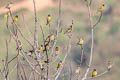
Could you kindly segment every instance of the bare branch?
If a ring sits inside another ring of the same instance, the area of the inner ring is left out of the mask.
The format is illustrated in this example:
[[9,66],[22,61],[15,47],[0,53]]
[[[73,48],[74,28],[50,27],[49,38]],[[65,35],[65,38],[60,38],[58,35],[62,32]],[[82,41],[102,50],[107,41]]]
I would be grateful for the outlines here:
[[[66,54],[62,62],[62,66],[63,64],[64,65],[66,59],[71,50],[71,38],[72,36],[69,37],[69,42],[67,48]],[[59,69],[59,70],[55,78],[55,80],[57,80],[63,68],[63,66]]]
[[38,44],[38,31],[37,22],[37,18],[36,5],[35,0],[33,0],[34,10],[34,15],[35,21],[35,25],[34,30],[35,28],[34,35],[34,47],[37,48]]
[[94,31],[92,21],[91,8],[87,0],[87,4],[88,10],[89,18],[91,30],[91,45],[90,58],[89,62],[88,67],[85,74],[82,79],[82,80],[86,80],[87,78],[88,73],[90,69],[92,62],[93,52],[94,40],[94,32],[93,34]]
[[101,11],[100,16],[98,20],[93,26],[93,28],[97,26],[100,22],[102,17],[102,13]]
[[57,24],[56,32],[55,39],[53,45],[51,49],[51,56],[53,54],[54,48],[55,47],[58,36],[60,28],[61,20],[61,0],[59,0],[59,11]]

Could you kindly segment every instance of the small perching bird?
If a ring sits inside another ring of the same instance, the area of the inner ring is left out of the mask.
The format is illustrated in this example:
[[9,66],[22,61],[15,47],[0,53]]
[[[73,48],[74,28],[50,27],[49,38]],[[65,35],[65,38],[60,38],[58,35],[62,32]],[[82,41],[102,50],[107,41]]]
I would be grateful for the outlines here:
[[40,45],[37,50],[38,54],[39,53],[43,51],[43,45]]
[[44,50],[42,51],[49,51],[50,50],[50,46],[48,44],[44,46]]
[[50,41],[54,41],[55,39],[55,37],[52,33],[50,36]]
[[44,42],[45,44],[49,44],[50,42],[50,34],[45,40]]
[[57,56],[58,55],[60,50],[59,47],[55,47],[55,55]]
[[79,74],[80,72],[80,66],[78,66],[75,71],[76,74]]
[[66,31],[65,30],[64,34],[71,33],[72,31],[72,25],[70,25]]
[[112,61],[108,61],[108,67],[107,65],[108,71],[110,71],[113,65]]
[[104,10],[104,5],[105,7],[104,3],[98,10],[97,12],[103,12]]
[[62,61],[60,61],[57,66],[57,70],[61,68],[62,66]]
[[5,6],[7,7],[5,8],[10,9],[12,6],[12,2],[11,2]]
[[18,16],[17,14],[14,18],[13,22],[17,23],[18,21]]
[[10,17],[10,12],[8,12],[3,16],[6,17]]
[[97,75],[97,71],[98,70],[94,69],[93,68],[92,77],[95,77]]
[[50,14],[48,14],[47,19],[47,21],[46,25],[50,24],[51,19],[52,19]]
[[80,38],[77,44],[81,46],[84,44],[84,40],[81,38]]
[[46,65],[47,61],[44,61],[42,62],[41,63],[43,67]]

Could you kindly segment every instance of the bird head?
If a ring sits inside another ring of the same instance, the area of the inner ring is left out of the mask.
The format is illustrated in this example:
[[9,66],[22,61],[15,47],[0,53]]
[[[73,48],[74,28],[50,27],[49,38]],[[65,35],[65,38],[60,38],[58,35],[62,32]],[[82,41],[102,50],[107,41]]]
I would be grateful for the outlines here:
[[48,17],[50,17],[50,14],[48,14]]
[[104,4],[101,6],[106,6]]
[[96,71],[96,69],[92,70],[95,71]]
[[18,15],[14,16],[18,18]]

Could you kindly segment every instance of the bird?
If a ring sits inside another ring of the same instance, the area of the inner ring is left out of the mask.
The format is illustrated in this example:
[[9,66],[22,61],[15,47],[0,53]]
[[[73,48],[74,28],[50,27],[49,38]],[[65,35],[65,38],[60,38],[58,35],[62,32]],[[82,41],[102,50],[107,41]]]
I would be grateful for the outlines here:
[[60,61],[57,66],[57,70],[62,67],[62,61]]
[[18,40],[17,45],[17,46],[16,50],[20,50],[21,52],[22,48],[22,44],[20,40]]
[[64,33],[64,34],[69,33],[73,32],[72,31],[72,26],[71,24],[69,28],[68,26],[68,28]]
[[97,75],[97,71],[98,70],[94,69],[93,68],[92,77],[95,77]]
[[38,48],[37,52],[40,53],[43,49],[43,45],[40,45]]
[[59,51],[59,47],[55,47],[55,49],[56,57],[58,55],[60,50]]
[[77,44],[81,46],[84,44],[84,40],[81,38],[80,38]]
[[55,37],[52,33],[50,36],[50,41],[54,41],[55,39]]
[[49,44],[50,42],[50,34],[45,40],[44,42],[45,44]]
[[3,16],[5,17],[9,17],[10,16],[10,12],[8,12]]
[[47,21],[46,25],[50,24],[51,19],[52,19],[49,13],[47,17]]
[[78,66],[75,71],[76,74],[77,72],[77,75],[80,71],[80,66]]
[[49,51],[50,47],[48,44],[46,45],[45,46],[45,50],[44,48],[43,53],[45,51]]
[[108,67],[107,65],[108,71],[110,71],[113,65],[112,66],[112,61],[108,61]]
[[105,7],[104,3],[98,10],[97,12],[103,12],[104,10],[104,5]]
[[11,2],[5,6],[7,7],[5,8],[10,9],[12,6],[12,2]]
[[43,67],[46,65],[46,62],[44,61],[42,62],[41,63]]
[[18,22],[18,15],[16,15],[13,20],[13,22],[16,22],[14,23]]
[[55,47],[55,50],[56,52],[59,51],[59,47]]

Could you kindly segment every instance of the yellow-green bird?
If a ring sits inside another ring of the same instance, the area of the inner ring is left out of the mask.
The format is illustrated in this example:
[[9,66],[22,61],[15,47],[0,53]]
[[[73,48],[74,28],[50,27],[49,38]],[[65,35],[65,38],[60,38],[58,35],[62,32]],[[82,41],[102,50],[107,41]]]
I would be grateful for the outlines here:
[[80,38],[77,44],[81,46],[84,44],[84,40],[81,38]]
[[40,53],[43,49],[43,45],[40,45],[38,48],[37,52]]
[[50,41],[54,41],[55,39],[55,37],[52,33],[50,36]]
[[105,7],[104,3],[98,10],[97,12],[103,12],[104,10],[104,5]]
[[15,23],[18,22],[18,16],[17,14],[14,18],[14,20],[13,20]]
[[50,35],[46,38],[45,43],[46,44],[50,43]]
[[95,77],[97,75],[97,71],[98,70],[94,69],[93,68],[92,77]]
[[50,46],[48,44],[46,45],[45,46],[45,47],[43,51],[49,51],[50,50]]
[[10,16],[10,12],[8,12],[3,16],[5,17],[9,17]]
[[62,61],[60,61],[57,66],[57,70],[58,69],[62,67]]
[[72,26],[71,24],[69,28],[68,26],[68,28],[64,33],[64,34],[69,33],[73,32],[72,31]]
[[47,21],[46,25],[50,24],[51,19],[52,19],[50,15],[51,14],[48,14]]

